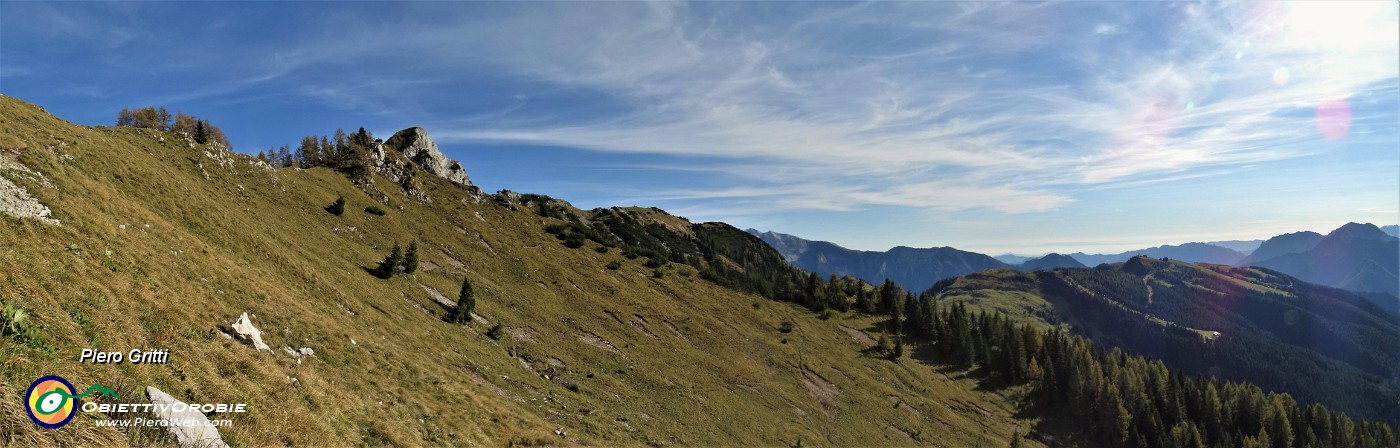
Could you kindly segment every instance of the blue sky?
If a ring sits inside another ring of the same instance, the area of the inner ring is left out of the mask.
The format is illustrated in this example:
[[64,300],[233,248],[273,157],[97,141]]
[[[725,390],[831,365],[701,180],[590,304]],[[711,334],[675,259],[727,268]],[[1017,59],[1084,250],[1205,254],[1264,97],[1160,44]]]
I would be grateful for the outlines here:
[[1394,2],[1242,2],[599,3],[139,2],[108,3],[0,3],[0,93],[33,102],[66,119],[83,124],[110,124],[120,107],[160,104],[214,120],[242,153],[297,143],[301,136],[363,126],[380,136],[419,124],[487,191],[505,189],[554,195],[584,208],[615,205],[657,206],[696,221],[716,220],[862,248],[950,246],[989,253],[1108,252],[1191,241],[1262,238],[1299,230],[1327,231],[1346,222],[1400,223],[1400,15]]

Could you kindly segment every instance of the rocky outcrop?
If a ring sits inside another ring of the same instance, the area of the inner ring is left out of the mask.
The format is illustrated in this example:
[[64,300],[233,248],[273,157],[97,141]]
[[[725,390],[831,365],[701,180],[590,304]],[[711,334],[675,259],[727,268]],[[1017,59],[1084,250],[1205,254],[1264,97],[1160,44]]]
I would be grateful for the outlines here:
[[[435,143],[430,139],[426,131],[420,127],[412,127],[396,133],[383,144],[384,148],[402,153],[409,160],[428,173],[448,180],[461,186],[468,187],[472,185],[463,167],[459,162],[449,158],[439,150]],[[375,162],[383,163],[381,158]]]
[[[26,189],[12,182],[0,174],[0,213],[20,218],[33,218],[48,224],[58,225],[59,221],[52,218],[51,210],[32,197]],[[29,177],[35,179],[41,184],[48,188],[53,188],[47,179],[41,175],[29,169],[6,154],[0,154],[0,171],[7,171],[15,175]]]
[[154,387],[148,386],[146,391],[151,403],[153,412],[157,418],[168,421],[193,422],[204,422],[198,425],[185,424],[164,426],[176,439],[177,444],[182,448],[229,448],[228,444],[223,441],[216,427],[210,425],[207,417],[197,410]]
[[254,346],[257,350],[261,351],[265,350],[269,352],[274,352],[262,339],[260,330],[253,326],[250,320],[247,312],[244,312],[238,320],[232,324],[231,329],[236,337],[241,340]]

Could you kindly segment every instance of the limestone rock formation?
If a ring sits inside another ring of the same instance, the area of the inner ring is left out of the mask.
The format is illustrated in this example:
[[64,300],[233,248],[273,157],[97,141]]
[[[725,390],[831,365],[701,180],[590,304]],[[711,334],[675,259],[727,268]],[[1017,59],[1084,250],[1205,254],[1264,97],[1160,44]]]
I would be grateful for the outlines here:
[[274,352],[261,338],[261,331],[252,325],[247,312],[244,312],[238,320],[232,324],[231,328],[234,332],[234,336],[245,342],[252,344],[257,350],[261,351],[265,350],[269,352]]
[[419,127],[412,127],[396,133],[383,144],[386,148],[401,152],[408,159],[428,173],[448,180],[459,185],[467,187],[472,186],[464,169],[460,163],[449,158],[439,150],[423,128]]
[[[187,422],[192,421],[203,421],[204,425],[176,425],[164,426],[175,438],[180,448],[229,448],[228,444],[223,441],[216,427],[209,425],[207,417],[197,410],[190,409],[184,404],[177,406],[177,403],[183,403],[170,395],[152,386],[147,386],[146,391],[151,403],[158,406],[152,406],[153,413],[157,418],[169,421],[178,420]],[[177,407],[183,410],[176,411]]]

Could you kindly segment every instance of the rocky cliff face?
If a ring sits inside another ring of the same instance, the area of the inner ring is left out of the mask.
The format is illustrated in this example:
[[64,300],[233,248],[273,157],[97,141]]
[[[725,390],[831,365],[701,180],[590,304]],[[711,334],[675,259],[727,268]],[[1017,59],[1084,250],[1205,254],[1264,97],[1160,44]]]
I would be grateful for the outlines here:
[[473,187],[464,169],[460,163],[445,156],[431,139],[422,127],[412,127],[396,133],[384,143],[384,147],[390,150],[399,151],[408,159],[428,173],[448,180],[459,185],[467,187]]

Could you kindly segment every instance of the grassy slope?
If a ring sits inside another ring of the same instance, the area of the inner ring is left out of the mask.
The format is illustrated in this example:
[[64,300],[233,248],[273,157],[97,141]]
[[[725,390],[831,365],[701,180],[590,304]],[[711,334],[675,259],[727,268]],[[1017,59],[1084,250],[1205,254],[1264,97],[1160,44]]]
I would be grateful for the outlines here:
[[[9,172],[5,174],[53,209],[62,227],[0,216],[0,302],[26,307],[45,332],[43,344],[0,339],[0,445],[40,446],[124,442],[142,444],[169,442],[160,432],[97,429],[84,414],[62,430],[43,430],[29,423],[18,403],[28,383],[41,375],[62,374],[80,388],[94,382],[118,389],[126,401],[144,399],[143,387],[150,384],[186,401],[250,403],[222,435],[235,446],[377,444],[783,445],[787,444],[1005,446],[1013,431],[1032,426],[1012,417],[1012,400],[977,389],[974,381],[910,359],[897,363],[862,354],[863,343],[843,328],[874,329],[875,318],[846,315],[823,321],[798,308],[714,286],[685,266],[667,266],[661,279],[621,254],[567,249],[541,230],[546,221],[533,213],[480,202],[440,180],[421,176],[432,204],[408,200],[396,185],[379,178],[380,192],[370,196],[328,169],[270,171],[241,156],[191,148],[180,138],[132,128],[86,128],[61,121],[22,101],[0,97],[0,150],[48,177],[54,190]],[[483,336],[487,323],[456,326],[440,321],[445,310],[431,298],[424,285],[454,299],[464,274],[476,284],[479,314],[509,330],[499,342]],[[418,274],[382,281],[365,273],[394,243],[417,239],[425,263]],[[78,365],[77,354],[84,347],[123,351],[148,347],[170,348],[170,365]],[[217,333],[246,310],[277,354],[258,353]],[[320,210],[340,193],[350,202],[341,218]],[[298,365],[281,347],[312,347],[317,354]],[[380,218],[361,211],[385,197],[389,214]],[[794,333],[778,333],[781,321],[794,320]],[[623,262],[616,272],[603,267],[615,259]]]

